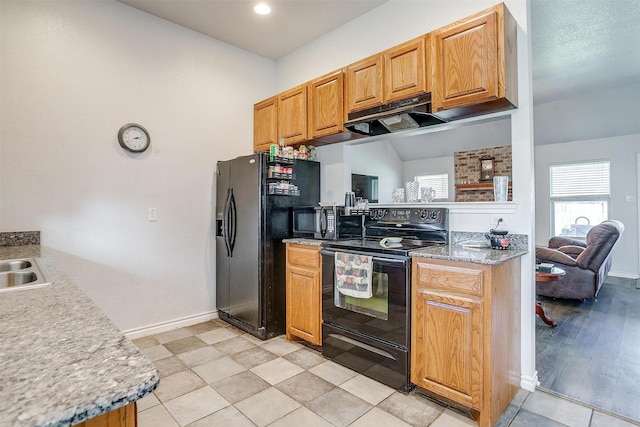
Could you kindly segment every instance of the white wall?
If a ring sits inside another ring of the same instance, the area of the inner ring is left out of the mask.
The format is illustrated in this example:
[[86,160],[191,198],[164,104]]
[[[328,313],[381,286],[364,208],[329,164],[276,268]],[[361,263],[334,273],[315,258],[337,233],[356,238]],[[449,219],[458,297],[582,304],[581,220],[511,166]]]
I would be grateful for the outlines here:
[[[426,1],[404,0],[390,0],[381,6],[322,37],[277,62],[277,90],[281,91],[312,79],[410,39],[494,5],[496,1],[460,0],[436,0]],[[530,52],[530,38],[527,33],[529,14],[527,0],[507,0],[505,3],[518,23],[518,109],[511,113],[511,137],[513,161],[513,196],[516,206],[513,214],[508,217],[510,232],[532,236],[536,232],[532,213],[534,209],[533,128]],[[529,254],[522,258],[522,323],[520,327],[522,334],[522,386],[532,390],[537,382],[535,370],[534,349],[535,344],[533,311],[534,301],[534,278],[533,238],[530,238]],[[452,231],[486,231],[490,222],[490,212],[485,211],[474,215],[465,214],[451,219],[450,224]],[[339,194],[349,187],[344,176],[350,176],[352,159],[346,155],[342,160],[344,173],[341,177],[332,176],[330,182],[343,187],[328,187],[329,179],[323,178],[322,195]],[[320,160],[331,158],[331,170],[323,166],[322,175],[340,173],[340,151],[334,147],[320,147],[317,154]],[[345,146],[343,153],[349,152]]]
[[[535,150],[536,196],[536,244],[546,246],[550,235],[549,184],[549,164],[607,158],[611,161],[611,197],[609,213],[611,219],[620,220],[625,226],[625,230],[614,252],[612,266],[610,274],[624,277],[639,278],[638,228],[637,187],[637,171],[636,154],[640,152],[640,134],[536,146]],[[626,201],[627,196],[631,196],[633,200]]]
[[[65,269],[121,329],[130,330],[186,317],[212,314],[215,309],[215,275],[212,248],[212,194],[215,162],[252,152],[252,104],[273,94],[275,85],[275,63],[113,1],[1,1],[1,58],[0,184],[2,189],[0,231],[41,230],[42,244],[54,250]],[[142,155],[129,155],[119,147],[116,137],[119,127],[128,122],[138,122],[147,128],[151,136],[151,149]],[[157,208],[157,222],[146,221],[149,207]]]

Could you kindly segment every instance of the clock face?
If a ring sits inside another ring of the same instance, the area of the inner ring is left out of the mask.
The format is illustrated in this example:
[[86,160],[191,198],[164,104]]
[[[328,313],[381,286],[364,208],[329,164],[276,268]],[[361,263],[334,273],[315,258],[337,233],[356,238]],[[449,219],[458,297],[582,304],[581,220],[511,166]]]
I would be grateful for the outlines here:
[[489,170],[493,169],[493,161],[489,160],[485,160],[481,162],[481,166],[483,170]]
[[135,124],[127,124],[120,129],[118,135],[118,140],[121,146],[125,149],[132,152],[143,152],[150,146],[150,138],[148,132],[142,126]]

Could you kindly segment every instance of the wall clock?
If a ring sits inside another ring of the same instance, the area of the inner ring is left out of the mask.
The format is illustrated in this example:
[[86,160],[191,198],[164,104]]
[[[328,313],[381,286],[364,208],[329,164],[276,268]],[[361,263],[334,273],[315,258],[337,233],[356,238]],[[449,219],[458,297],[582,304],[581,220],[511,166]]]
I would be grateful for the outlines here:
[[118,133],[118,141],[121,147],[124,149],[134,153],[141,153],[148,149],[150,145],[150,137],[148,131],[140,125],[135,123],[129,123],[121,127]]
[[481,168],[480,166],[481,175],[479,181],[491,181],[494,176],[494,157],[484,157],[480,159]]

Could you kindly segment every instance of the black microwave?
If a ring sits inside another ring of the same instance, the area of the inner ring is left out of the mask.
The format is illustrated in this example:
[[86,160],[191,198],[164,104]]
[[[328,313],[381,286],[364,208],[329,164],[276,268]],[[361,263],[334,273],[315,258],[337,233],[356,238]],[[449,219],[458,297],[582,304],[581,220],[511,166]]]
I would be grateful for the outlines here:
[[293,207],[292,231],[293,237],[329,240],[335,240],[339,238],[356,237],[362,237],[362,216],[349,216],[345,215],[344,206],[323,206],[315,207],[312,206],[308,207]]

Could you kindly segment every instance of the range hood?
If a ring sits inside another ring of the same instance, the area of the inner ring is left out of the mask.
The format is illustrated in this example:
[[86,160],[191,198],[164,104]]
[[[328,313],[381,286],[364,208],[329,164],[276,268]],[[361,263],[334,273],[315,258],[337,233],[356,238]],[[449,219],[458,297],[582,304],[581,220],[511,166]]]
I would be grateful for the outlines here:
[[438,117],[431,113],[431,94],[429,93],[365,110],[354,112],[348,114],[348,120],[344,125],[345,128],[354,133],[369,136],[373,136],[445,123],[446,121]]

